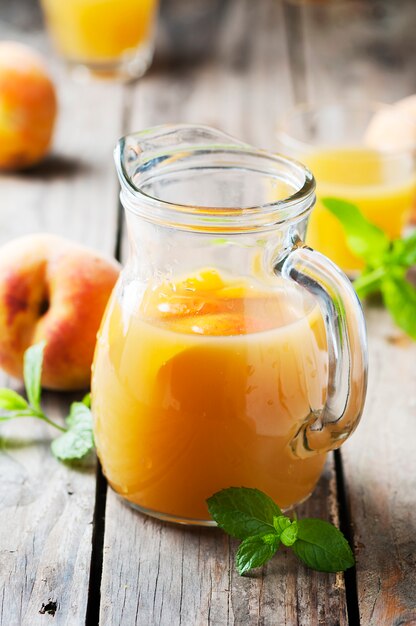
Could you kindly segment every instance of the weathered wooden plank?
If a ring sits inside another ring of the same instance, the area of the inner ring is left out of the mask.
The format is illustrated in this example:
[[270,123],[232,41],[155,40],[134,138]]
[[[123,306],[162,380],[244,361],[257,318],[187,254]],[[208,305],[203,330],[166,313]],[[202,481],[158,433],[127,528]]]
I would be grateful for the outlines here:
[[[51,622],[55,624],[82,625],[85,621],[89,584],[95,491],[95,463],[82,469],[73,469],[56,461],[49,450],[50,439],[56,434],[49,428],[26,419],[0,427],[0,625],[5,626],[34,626]],[[27,42],[48,53],[59,96],[59,117],[52,155],[41,165],[28,172],[0,176],[0,242],[35,231],[48,231],[63,235],[111,254],[115,246],[117,214],[117,190],[111,155],[112,149],[120,133],[124,90],[120,86],[107,84],[74,85],[51,54],[41,31],[30,30],[31,21],[24,19],[25,15],[35,16],[35,2],[27,3],[31,10],[28,14],[20,7],[16,12],[16,3],[2,1],[0,36]],[[61,394],[45,394],[46,412],[58,420],[64,416],[71,398]],[[1,377],[0,386],[10,382]],[[54,619],[48,610],[56,611]]]
[[[297,561],[293,554],[283,551],[257,573],[246,577],[238,576],[233,563],[237,543],[217,529],[179,527],[140,515],[121,502],[111,490],[107,502],[101,613],[100,624],[113,626],[127,624],[202,626],[206,625],[259,624],[281,624],[310,626],[310,624],[341,625],[347,624],[344,600],[344,583],[342,575],[328,575],[309,571]],[[298,508],[298,516],[319,517],[336,522],[337,512],[335,478],[331,459],[312,499]]]
[[244,0],[228,0],[227,8],[213,38],[211,51],[209,55],[194,63],[169,66],[158,64],[138,84],[134,90],[133,111],[129,131],[136,131],[153,125],[165,123],[195,123],[212,125],[224,131],[254,142],[259,146],[268,149],[276,149],[275,131],[278,117],[290,103],[289,79],[280,5],[270,0],[255,3]]
[[[142,516],[124,505],[110,490],[107,498],[100,622],[102,626],[132,624],[187,626],[241,624],[334,625],[347,623],[343,576],[330,576],[309,572],[288,553],[283,553],[258,573],[249,577],[239,577],[234,569],[233,562],[236,544],[218,530],[178,527]],[[288,104],[288,88],[279,3],[268,0],[259,3],[237,0],[230,3],[210,58],[195,66],[157,67],[133,89],[130,129],[135,130],[167,122],[188,122],[209,124],[266,148],[274,148],[273,128],[278,115]],[[337,516],[336,491],[332,458],[313,498],[299,508],[299,514],[331,519]]]
[[362,624],[372,626],[416,623],[416,512],[415,505],[416,483],[416,458],[414,447],[416,436],[416,390],[415,379],[416,345],[393,326],[386,313],[376,308],[367,307],[370,355],[370,373],[368,397],[364,415],[356,435],[341,449],[350,504],[357,554],[357,570],[358,594]]
[[[5,626],[45,624],[45,617],[39,613],[45,605],[56,602],[56,612],[55,621],[60,624],[82,623],[85,615],[91,552],[92,519],[94,503],[94,463],[81,470],[71,470],[53,459],[49,447],[49,440],[53,435],[52,430],[27,421],[2,427],[0,441],[0,472],[2,477],[0,495],[0,564],[1,576],[0,623]],[[63,399],[51,396],[45,404],[46,410],[51,417],[59,419],[63,413]]]

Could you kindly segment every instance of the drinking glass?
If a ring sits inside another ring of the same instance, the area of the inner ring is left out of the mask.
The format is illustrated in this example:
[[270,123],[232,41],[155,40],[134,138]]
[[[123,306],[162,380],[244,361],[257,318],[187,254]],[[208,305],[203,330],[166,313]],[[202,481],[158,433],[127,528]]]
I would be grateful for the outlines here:
[[416,20],[416,2],[412,0],[312,0],[281,0],[286,34],[289,67],[295,103],[337,100],[342,101],[361,98],[390,102],[401,98],[415,91],[414,59],[416,54],[416,39],[413,34]]
[[141,76],[148,68],[152,60],[154,44],[154,31],[158,0],[41,0],[48,28],[56,48],[76,75],[81,78],[91,75],[107,78],[133,79]]
[[414,152],[411,146],[405,149],[373,149],[369,134],[370,124],[383,105],[369,103],[349,104],[298,105],[292,108],[281,120],[278,130],[278,149],[302,161],[312,170],[317,182],[317,202],[310,218],[306,242],[330,258],[346,272],[353,275],[363,266],[362,262],[349,250],[341,224],[323,205],[319,199],[326,196],[337,197],[355,204],[368,219],[380,227],[392,238],[399,238],[411,212],[415,196],[415,171]]

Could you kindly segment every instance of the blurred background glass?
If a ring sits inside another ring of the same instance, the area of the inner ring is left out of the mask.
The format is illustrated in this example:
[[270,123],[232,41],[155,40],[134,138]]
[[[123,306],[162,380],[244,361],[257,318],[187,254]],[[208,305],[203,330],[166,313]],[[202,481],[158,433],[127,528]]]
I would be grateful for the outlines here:
[[159,0],[40,0],[48,30],[56,50],[80,78],[90,73],[96,76],[129,79],[143,75],[150,65],[153,56],[157,13],[159,14],[157,43],[158,57],[169,62],[193,62],[213,52],[218,31],[229,0],[161,0],[159,8]]
[[[337,197],[355,204],[369,220],[378,225],[392,238],[399,238],[409,217],[415,193],[415,155],[412,146],[400,149],[378,149],[373,147],[369,131],[373,120],[381,109],[380,105],[360,103],[352,105],[341,104],[323,105],[306,104],[293,107],[281,121],[278,131],[279,150],[305,163],[313,172],[317,182],[317,203],[311,215],[306,242],[327,256],[348,273],[352,274],[363,267],[361,261],[351,253],[346,243],[344,232],[339,222],[320,202],[321,198],[327,196]],[[409,119],[409,136],[411,128]]]
[[48,29],[56,49],[69,65],[81,76],[91,73],[104,77],[115,77],[127,79],[136,78],[144,74],[152,60],[154,44],[154,30],[158,1],[154,0],[41,0]]
[[415,59],[416,55],[416,0],[282,0],[283,11],[294,99],[298,102],[315,102],[332,100],[361,99],[368,98],[385,102],[391,102],[416,91]]

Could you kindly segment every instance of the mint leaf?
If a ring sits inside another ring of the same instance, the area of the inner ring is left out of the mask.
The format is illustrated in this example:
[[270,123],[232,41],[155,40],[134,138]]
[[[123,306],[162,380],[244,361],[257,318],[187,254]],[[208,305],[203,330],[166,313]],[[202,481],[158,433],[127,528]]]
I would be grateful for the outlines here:
[[27,409],[28,405],[25,399],[20,395],[16,392],[10,389],[2,388],[0,391],[0,409],[8,411],[17,411],[21,409]]
[[244,539],[239,546],[236,556],[236,566],[239,573],[241,575],[253,568],[262,566],[266,562],[274,555],[278,548],[280,543],[278,536],[275,534],[269,534],[264,537],[260,535],[250,536]]
[[416,289],[405,278],[405,269],[392,274],[384,279],[381,285],[381,290],[384,302],[386,306],[397,325],[407,333],[411,337],[416,340]]
[[274,517],[273,522],[274,527],[278,535],[280,536],[283,531],[289,526],[291,525],[291,520],[287,516],[281,515],[277,517]]
[[380,266],[375,269],[369,271],[365,271],[352,283],[357,294],[360,298],[364,298],[373,293],[380,291],[383,279],[388,275],[389,269],[383,266]]
[[76,426],[78,424],[90,425],[92,429],[92,415],[90,409],[82,402],[73,402],[70,407],[70,412],[66,419],[66,424],[70,427]]
[[363,298],[375,292],[382,292],[384,303],[397,325],[401,328],[411,337],[416,340],[416,289],[407,278],[411,280],[412,268],[416,268],[416,230],[404,238],[390,241],[384,232],[366,219],[355,205],[337,198],[323,198],[322,203],[341,223],[344,229],[348,246],[357,255],[363,258],[366,263],[366,267],[359,277],[354,281],[354,287],[359,297]]
[[280,540],[285,546],[290,547],[297,541],[298,533],[298,521],[293,521],[284,529],[280,535]]
[[71,406],[69,415],[66,421],[69,429],[62,435],[52,441],[51,448],[54,455],[59,459],[65,461],[80,459],[87,455],[94,448],[94,442],[92,428],[92,414],[88,407],[82,402],[74,402]]
[[256,489],[241,487],[231,487],[216,493],[207,500],[209,513],[219,526],[229,534],[241,540],[251,536],[268,534],[274,531],[273,521],[275,517],[283,515],[280,509],[269,496]]
[[320,200],[326,209],[340,221],[344,229],[348,246],[354,254],[364,259],[371,265],[378,265],[382,260],[384,253],[390,248],[390,241],[385,232],[365,218],[356,205],[337,198],[327,197]]
[[[354,565],[354,558],[351,548],[342,533],[334,526],[327,522],[318,519],[292,520],[282,514],[278,506],[264,493],[256,489],[231,487],[216,493],[207,500],[209,511],[214,520],[229,534],[243,539],[236,554],[236,565],[240,575],[255,567],[259,567],[272,557],[282,543],[288,547],[292,548],[299,558],[309,567],[319,571],[332,572],[343,571]],[[266,528],[266,532],[255,532],[259,528]]]
[[83,397],[82,402],[83,404],[89,408],[91,408],[91,393],[89,392]]
[[408,237],[401,239],[394,240],[392,244],[391,261],[406,267],[409,267],[416,264],[416,229]]
[[44,349],[47,342],[43,341],[32,346],[25,351],[24,356],[24,379],[27,396],[30,404],[37,410],[41,411],[40,403],[41,389],[41,377]]
[[37,419],[38,415],[33,413],[33,412],[29,407],[28,409],[24,409],[12,410],[8,411],[7,415],[4,415],[0,416],[0,422],[4,422],[17,418],[22,418],[33,417]]
[[298,557],[309,567],[318,571],[331,572],[343,571],[353,566],[355,562],[352,551],[347,541],[344,536],[336,527],[329,523],[318,519],[304,519],[298,521],[298,537],[292,548]]

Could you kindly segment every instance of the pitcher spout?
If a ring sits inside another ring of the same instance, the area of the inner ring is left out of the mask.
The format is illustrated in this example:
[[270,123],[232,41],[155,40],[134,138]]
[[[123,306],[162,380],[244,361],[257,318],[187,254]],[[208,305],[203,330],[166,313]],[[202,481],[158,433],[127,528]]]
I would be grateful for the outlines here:
[[235,145],[235,149],[248,148],[255,149],[227,134],[203,125],[181,124],[164,124],[142,131],[124,136],[119,141],[115,151],[115,161],[120,183],[136,190],[140,188],[138,177],[145,172],[186,157],[190,153],[201,150],[224,147],[230,148]]

